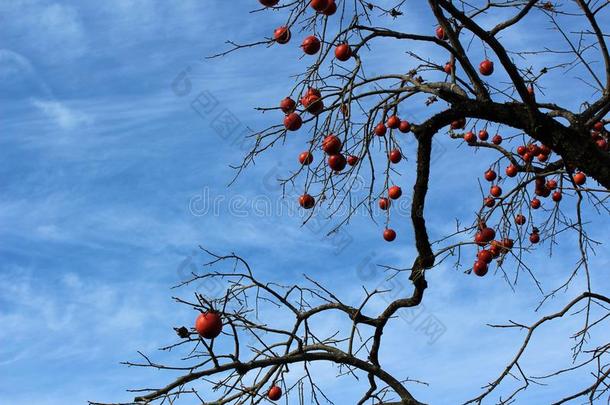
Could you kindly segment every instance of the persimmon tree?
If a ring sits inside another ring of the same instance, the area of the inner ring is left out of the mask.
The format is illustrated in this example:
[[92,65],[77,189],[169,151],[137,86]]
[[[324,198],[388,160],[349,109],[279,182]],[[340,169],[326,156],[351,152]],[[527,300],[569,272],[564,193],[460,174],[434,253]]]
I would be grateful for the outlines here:
[[[176,364],[160,364],[141,352],[143,360],[126,364],[181,373],[163,387],[138,390],[134,403],[177,403],[183,399],[207,404],[260,403],[277,400],[287,403],[329,403],[333,396],[323,391],[310,371],[312,362],[336,363],[342,378],[366,377],[353,383],[361,388],[360,404],[424,404],[427,398],[415,398],[410,387],[421,382],[387,372],[379,357],[385,331],[399,312],[422,303],[427,285],[426,274],[443,262],[451,261],[467,275],[485,276],[490,268],[512,285],[523,273],[540,289],[540,307],[564,290],[574,295],[562,310],[548,314],[532,324],[510,323],[493,327],[521,329],[523,344],[506,367],[481,381],[482,390],[465,403],[512,403],[525,390],[583,368],[593,370],[578,382],[582,388],[555,402],[610,400],[608,321],[610,317],[610,299],[595,289],[589,258],[598,242],[591,239],[586,229],[597,215],[606,216],[610,181],[607,118],[610,108],[610,55],[607,44],[610,15],[607,1],[579,0],[560,2],[498,0],[479,2],[433,0],[420,4],[434,21],[425,31],[410,31],[406,19],[414,2],[345,0],[261,0],[251,1],[252,17],[264,21],[267,13],[278,13],[285,17],[285,25],[269,28],[270,36],[247,43],[228,42],[229,48],[215,58],[251,47],[302,47],[302,72],[276,106],[258,108],[265,114],[277,114],[277,124],[252,135],[253,147],[236,169],[239,176],[247,176],[247,167],[262,155],[295,141],[291,133],[297,131],[307,140],[299,157],[299,169],[279,180],[284,187],[300,187],[299,205],[311,216],[323,212],[340,217],[337,227],[344,226],[358,209],[385,218],[384,240],[400,244],[400,234],[393,230],[392,203],[408,194],[399,187],[401,159],[415,159],[415,179],[410,197],[410,216],[417,253],[408,269],[386,266],[392,277],[409,277],[413,294],[390,301],[379,314],[368,309],[372,299],[388,291],[364,291],[361,303],[346,303],[329,288],[308,277],[305,283],[284,286],[259,280],[246,261],[235,254],[208,253],[212,260],[178,287],[185,288],[203,280],[220,280],[226,287],[220,296],[195,295],[194,299],[174,298],[180,303],[201,313],[196,328],[176,327],[179,340],[162,350],[186,352]],[[482,173],[481,204],[477,213],[439,240],[431,240],[426,226],[426,205],[434,138],[447,137],[464,146],[454,153],[476,153],[489,161],[489,170]],[[573,314],[582,316],[582,326],[574,332],[573,363],[544,376],[533,377],[522,366],[526,350],[539,328]],[[562,269],[566,282],[545,292],[525,256],[544,242],[553,247],[560,235],[570,232],[577,234],[575,250],[580,257],[575,266]],[[380,41],[396,41],[403,49],[404,71],[374,75],[368,71],[367,59]],[[316,330],[315,319],[339,312],[346,322],[344,329],[332,332]],[[503,37],[517,29],[532,42],[527,50],[508,49]],[[412,123],[399,115],[399,109],[424,107],[428,118]],[[571,88],[572,106],[565,106],[554,96],[556,87]],[[259,305],[275,307],[277,324],[260,320]],[[365,196],[349,193],[360,175],[370,182]],[[554,37],[552,46],[536,45],[537,28]],[[495,393],[509,379],[520,384],[500,399]],[[417,144],[416,156],[406,156],[401,145],[408,140]],[[576,280],[584,280],[584,291],[572,291]],[[602,344],[591,344],[594,334],[601,334]],[[545,78],[562,74],[562,84]],[[544,20],[544,28],[530,23]]]

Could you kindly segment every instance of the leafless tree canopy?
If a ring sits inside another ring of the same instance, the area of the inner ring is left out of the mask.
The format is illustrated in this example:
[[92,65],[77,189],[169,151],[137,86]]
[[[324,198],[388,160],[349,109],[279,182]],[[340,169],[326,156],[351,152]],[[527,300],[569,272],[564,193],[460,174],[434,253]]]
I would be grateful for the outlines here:
[[[538,383],[552,384],[553,378],[588,366],[596,370],[580,382],[582,389],[555,402],[610,400],[610,342],[590,345],[592,334],[607,339],[610,298],[598,293],[590,277],[589,256],[599,244],[588,236],[584,210],[606,217],[610,179],[610,158],[606,117],[610,109],[610,56],[607,45],[608,0],[568,0],[560,2],[498,0],[488,1],[429,0],[424,8],[435,21],[427,32],[410,32],[405,21],[414,2],[345,0],[327,1],[260,1],[234,7],[253,7],[252,18],[265,19],[265,13],[282,13],[289,34],[281,30],[276,38],[260,38],[251,43],[229,42],[224,56],[244,48],[298,46],[300,39],[310,35],[318,37],[322,48],[299,62],[306,68],[287,95],[297,102],[292,106],[259,108],[263,113],[278,115],[278,124],[252,135],[254,146],[237,169],[239,175],[262,154],[283,143],[298,126],[289,120],[303,121],[299,131],[309,136],[306,151],[320,156],[327,135],[336,134],[342,146],[331,153],[337,161],[330,165],[322,157],[281,179],[283,186],[303,184],[311,215],[325,209],[331,216],[343,207],[338,226],[343,226],[358,209],[372,213],[399,175],[389,155],[400,151],[406,137],[417,143],[415,178],[411,198],[411,218],[417,253],[408,269],[387,267],[390,276],[410,279],[413,294],[391,301],[380,313],[371,313],[369,302],[388,291],[364,291],[361,303],[343,302],[331,289],[309,278],[302,284],[285,286],[261,281],[242,257],[208,252],[211,262],[178,287],[185,289],[202,280],[221,280],[227,288],[221,296],[174,299],[198,312],[220,314],[224,324],[221,336],[207,340],[190,327],[176,328],[178,341],[162,350],[180,353],[173,364],[160,364],[142,352],[142,360],[125,364],[164,370],[173,376],[164,387],[138,389],[133,403],[177,403],[186,398],[207,404],[266,403],[271,386],[279,386],[285,403],[326,403],[334,399],[320,388],[309,369],[312,362],[334,362],[340,375],[362,392],[359,404],[424,404],[427,398],[415,398],[410,387],[424,382],[390,374],[378,358],[385,331],[399,311],[421,304],[427,287],[426,274],[444,261],[467,262],[467,275],[472,271],[469,260],[462,257],[478,251],[474,272],[483,276],[489,266],[497,266],[508,284],[523,274],[540,288],[541,307],[559,292],[568,291],[575,298],[557,313],[548,313],[533,324],[510,323],[492,327],[520,329],[523,342],[511,361],[497,376],[483,376],[482,387],[467,403],[514,403],[524,390],[535,390]],[[464,146],[459,153],[486,152],[479,155],[489,160],[490,172],[485,174],[484,195],[478,214],[466,225],[458,224],[454,233],[434,242],[429,239],[424,216],[434,138],[445,136]],[[539,328],[573,314],[583,317],[582,327],[574,332],[573,363],[546,376],[532,377],[521,365],[528,345]],[[565,232],[576,232],[580,259],[575,267],[562,269],[566,283],[544,292],[523,256],[536,248],[539,239],[552,242]],[[405,71],[376,75],[367,71],[367,52],[384,40],[405,43]],[[506,49],[502,35],[521,26],[538,50]],[[394,118],[404,106],[425,106],[430,115],[419,123]],[[555,86],[572,86],[577,111],[548,97]],[[343,329],[331,332],[315,330],[316,319],[332,314],[344,317]],[[544,21],[555,39],[550,47],[536,43],[536,30],[527,21]],[[354,196],[349,192],[360,174],[371,180],[366,197]],[[280,313],[275,324],[261,319],[258,307],[273,306]],[[506,398],[493,394],[508,379],[521,382]],[[550,72],[564,72],[565,83],[544,81]],[[570,289],[577,279],[586,279],[584,292]],[[538,58],[554,62],[535,71]],[[384,211],[387,229],[391,224],[391,208]],[[288,385],[285,376],[289,373],[300,375]],[[483,53],[487,61],[476,60],[470,55]],[[285,125],[283,113],[293,114]]]

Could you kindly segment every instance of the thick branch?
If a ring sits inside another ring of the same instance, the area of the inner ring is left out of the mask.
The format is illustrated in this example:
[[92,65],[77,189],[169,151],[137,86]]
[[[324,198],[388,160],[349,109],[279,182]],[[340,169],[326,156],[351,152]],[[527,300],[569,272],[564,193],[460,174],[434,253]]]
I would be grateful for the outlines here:
[[378,378],[387,384],[400,396],[403,405],[421,405],[399,381],[382,369],[371,364],[354,356],[351,356],[341,350],[323,345],[312,345],[303,347],[302,349],[293,351],[284,356],[263,359],[252,361],[247,363],[233,362],[221,365],[215,368],[185,375],[164,387],[149,394],[135,398],[133,402],[147,402],[153,399],[158,398],[185,384],[204,377],[228,371],[238,370],[243,373],[256,369],[277,365],[299,363],[313,361],[328,361],[340,364],[349,365],[357,368],[363,371],[374,374]]

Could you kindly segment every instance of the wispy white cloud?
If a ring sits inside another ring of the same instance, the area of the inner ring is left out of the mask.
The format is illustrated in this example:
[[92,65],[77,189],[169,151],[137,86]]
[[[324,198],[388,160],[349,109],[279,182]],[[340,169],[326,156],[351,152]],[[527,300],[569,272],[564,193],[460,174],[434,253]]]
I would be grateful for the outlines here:
[[90,123],[92,119],[90,116],[85,113],[70,108],[65,104],[56,100],[50,100],[34,99],[31,104],[35,107],[62,129],[70,130],[76,128],[81,125]]
[[46,62],[59,62],[67,58],[73,58],[82,55],[87,49],[87,37],[82,20],[76,8],[70,5],[40,0],[19,0],[0,3],[0,12],[3,16],[3,26],[0,30],[6,30],[16,37],[24,39],[24,48],[38,56],[42,56]]
[[4,78],[24,73],[29,75],[33,73],[33,69],[31,63],[27,58],[20,54],[12,50],[8,49],[0,49],[0,78]]

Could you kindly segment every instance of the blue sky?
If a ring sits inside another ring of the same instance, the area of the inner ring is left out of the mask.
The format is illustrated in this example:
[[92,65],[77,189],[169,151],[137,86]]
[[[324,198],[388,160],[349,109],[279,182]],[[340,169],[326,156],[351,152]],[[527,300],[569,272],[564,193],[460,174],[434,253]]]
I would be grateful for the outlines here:
[[[266,36],[284,20],[282,13],[249,13],[253,5],[241,7],[223,3],[181,0],[172,4],[145,0],[109,0],[100,5],[73,1],[16,0],[0,2],[0,180],[0,403],[54,405],[102,401],[127,401],[133,396],[124,389],[166,383],[172,376],[121,367],[118,362],[136,359],[136,349],[157,355],[155,349],[176,340],[171,327],[192,324],[193,312],[172,303],[170,287],[185,277],[182,268],[205,261],[196,248],[200,244],[219,252],[234,251],[248,260],[261,279],[290,283],[301,281],[303,272],[335,289],[340,296],[355,306],[362,297],[362,285],[374,289],[385,277],[374,265],[371,277],[361,278],[361,269],[377,263],[407,267],[414,255],[406,205],[397,211],[398,240],[389,245],[380,238],[383,225],[359,215],[341,232],[350,241],[345,248],[324,237],[330,223],[302,227],[292,199],[283,201],[273,179],[296,168],[296,156],[305,143],[295,140],[271,151],[227,189],[234,172],[228,165],[240,162],[244,150],[237,141],[245,128],[262,129],[282,118],[275,112],[260,115],[253,107],[275,105],[291,86],[291,76],[305,67],[295,46],[250,49],[221,59],[207,60],[203,57],[222,50],[226,39],[246,41]],[[418,398],[433,404],[449,404],[472,397],[482,385],[499,374],[519,343],[516,332],[499,333],[484,325],[512,320],[528,323],[556,309],[583,290],[582,278],[577,280],[567,295],[559,295],[537,315],[533,311],[541,297],[527,277],[522,277],[515,292],[493,271],[483,279],[463,274],[446,263],[430,272],[424,311],[443,323],[447,331],[431,345],[415,324],[397,318],[384,336],[383,362],[398,375],[426,381],[430,386],[411,386]],[[433,238],[451,232],[454,218],[469,222],[482,201],[477,182],[492,156],[473,152],[442,136],[436,145],[427,217]],[[570,362],[569,337],[580,324],[574,319],[542,329],[528,353],[527,367],[535,376]],[[528,257],[547,290],[560,284],[577,261],[575,236],[567,235],[549,260],[547,243]],[[371,72],[405,68],[404,50],[420,49],[420,45],[384,42],[368,56]],[[583,387],[581,376],[565,376],[559,383],[524,392],[523,403],[545,403]],[[580,86],[553,86],[564,77],[552,72],[545,81],[548,97],[574,108],[590,94]],[[331,397],[341,401],[358,397],[365,389],[335,382],[333,368],[320,365],[315,369]],[[610,254],[602,246],[590,260],[596,292],[608,293]],[[420,33],[435,28],[428,11],[411,6],[406,17],[391,24]],[[593,239],[607,242],[608,219],[588,210],[588,219],[599,224],[589,230]],[[524,50],[536,46],[519,30],[509,30],[503,40]],[[227,136],[216,129],[220,113],[239,119],[234,133]],[[408,191],[413,177],[412,153],[396,180]],[[543,20],[534,16],[527,24],[540,26],[539,39],[557,48]],[[404,115],[417,122],[428,112],[419,104],[404,109]],[[217,105],[208,115],[192,108],[204,99]],[[531,63],[539,69],[553,59],[544,55]],[[320,320],[320,328],[331,328],[339,319]],[[440,64],[445,56],[431,53]],[[600,25],[610,24],[607,12]],[[384,304],[374,301],[371,312]],[[502,71],[493,80],[502,81]]]

